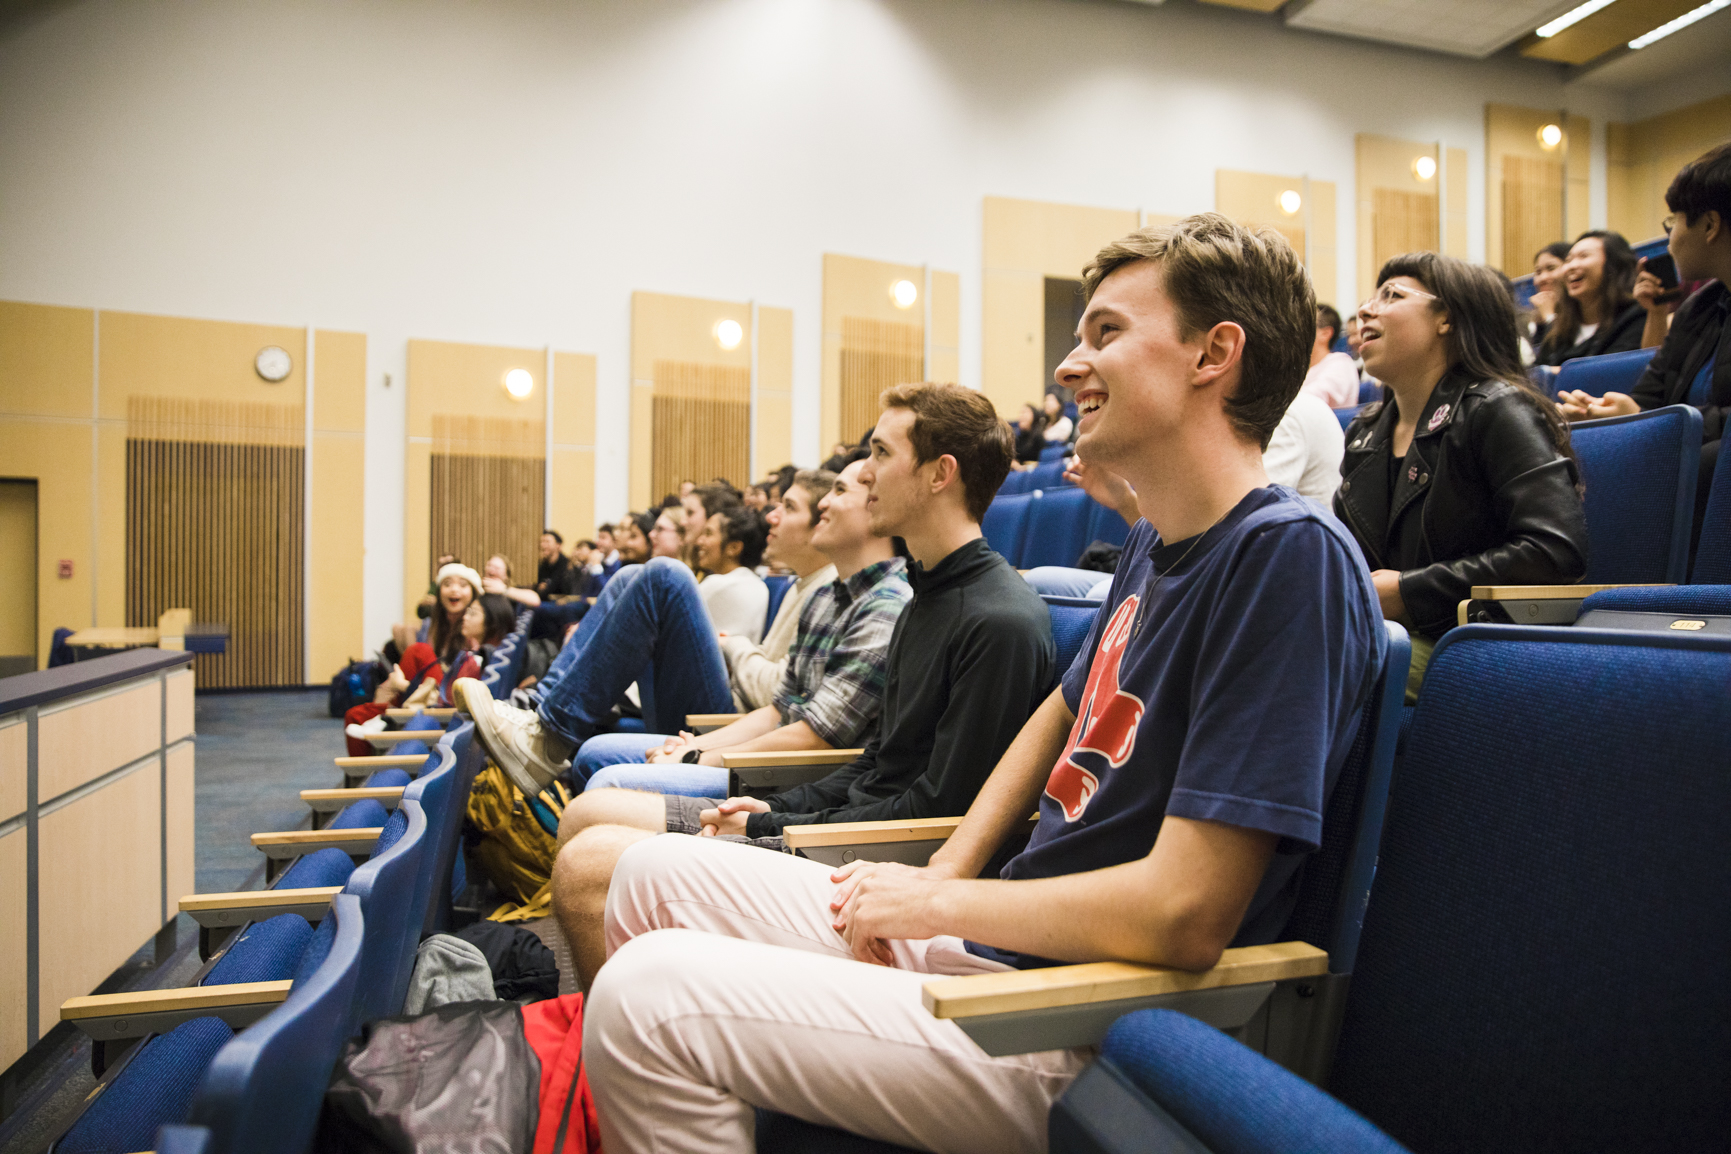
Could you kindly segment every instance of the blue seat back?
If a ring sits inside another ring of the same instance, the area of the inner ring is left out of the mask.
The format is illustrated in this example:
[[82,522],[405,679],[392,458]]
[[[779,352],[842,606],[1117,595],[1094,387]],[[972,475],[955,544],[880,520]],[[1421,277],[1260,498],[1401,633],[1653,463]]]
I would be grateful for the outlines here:
[[1013,566],[1022,567],[1021,558],[1030,507],[1035,498],[1032,493],[995,496],[981,521],[982,531],[989,545]]
[[346,892],[335,897],[330,918],[336,925],[330,948],[318,967],[297,982],[282,1005],[229,1042],[214,1056],[185,1115],[189,1127],[203,1127],[209,1134],[202,1149],[212,1154],[299,1154],[310,1147],[326,1087],[343,1044],[361,1023],[359,999],[366,925],[360,896]]
[[1699,410],[1681,404],[1632,415],[1575,424],[1571,434],[1586,486],[1585,509],[1591,554],[1583,582],[1598,584],[1680,583],[1685,581],[1701,444],[1702,419]]
[[1100,603],[1081,599],[1042,594],[1042,599],[1047,605],[1056,652],[1055,667],[1057,677],[1061,680],[1077,658],[1094,623]]
[[363,1018],[386,1017],[401,1012],[415,950],[419,943],[424,911],[418,891],[431,846],[426,816],[420,804],[406,794],[387,822],[380,848],[356,871],[343,891],[359,899],[367,928],[362,965],[363,976],[359,999]]
[[85,1109],[54,1147],[60,1154],[106,1154],[153,1149],[157,1127],[166,1121],[185,1117],[200,1080],[216,1055],[234,1036],[230,1027],[219,1018],[198,1018],[181,1024],[168,1033],[148,1039]]
[[1047,444],[1041,451],[1039,461],[1043,463],[1064,461],[1070,453],[1070,446],[1062,443]]
[[463,717],[440,742],[441,772],[424,775],[403,796],[416,799],[427,813],[431,842],[417,890],[419,906],[425,912],[420,929],[423,934],[451,932],[452,879],[459,860],[462,823],[474,778],[485,765],[485,755],[478,743],[473,742],[473,724]]
[[773,624],[781,605],[794,581],[792,577],[781,575],[772,575],[764,578],[769,594],[765,623],[765,633]]
[[305,918],[297,914],[284,914],[248,925],[226,949],[205,975],[199,985],[219,985],[288,980],[295,973],[314,931]]
[[1097,541],[1122,547],[1126,540],[1131,527],[1117,511],[1105,505],[1091,501],[1092,508],[1087,535],[1090,542]]
[[1632,249],[1637,258],[1652,258],[1668,253],[1669,239],[1665,234],[1657,237],[1632,245]]
[[1019,567],[1030,568],[1043,565],[1074,566],[1089,543],[1095,502],[1081,489],[1074,486],[1037,492],[1031,506]]
[[1014,495],[1029,492],[1033,485],[1031,470],[1013,470],[1006,475],[995,496]]
[[1373,379],[1364,379],[1360,381],[1358,396],[1358,406],[1380,399],[1382,390],[1381,384]]
[[1043,460],[1032,469],[1026,471],[1029,478],[1028,484],[1029,490],[1050,490],[1068,485],[1063,476],[1065,469],[1065,461],[1062,457],[1050,460]]
[[1611,391],[1628,393],[1638,380],[1658,350],[1654,347],[1589,357],[1581,357],[1565,362],[1560,368],[1552,385],[1555,391],[1579,390],[1598,398]]
[[348,854],[334,847],[328,847],[300,857],[278,878],[274,888],[289,889],[345,885],[355,869],[354,861]]
[[1364,402],[1355,406],[1333,410],[1344,432],[1364,406]]
[[[1473,625],[1449,632],[1434,650],[1401,762],[1394,774],[1377,872],[1329,1086],[1336,1095],[1401,1141],[1423,1150],[1690,1150],[1720,1147],[1731,1130],[1731,985],[1723,977],[1731,949],[1731,856],[1723,852],[1731,805],[1724,736],[1731,728],[1731,637]],[[1589,709],[1558,709],[1570,702],[1591,701]]]
[[1699,585],[1731,585],[1731,454],[1720,453],[1715,464],[1690,578],[1691,583]]

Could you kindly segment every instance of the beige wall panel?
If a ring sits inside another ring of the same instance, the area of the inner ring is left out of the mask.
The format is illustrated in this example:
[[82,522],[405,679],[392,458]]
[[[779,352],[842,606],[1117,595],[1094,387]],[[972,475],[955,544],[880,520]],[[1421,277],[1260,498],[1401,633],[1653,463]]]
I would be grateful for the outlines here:
[[[864,429],[843,428],[841,388],[844,320],[854,318],[916,328],[923,334],[925,319],[925,302],[918,298],[905,309],[896,306],[892,294],[893,285],[904,278],[917,286],[923,298],[925,274],[923,267],[829,253],[823,255],[823,315],[824,377],[821,393],[820,431],[825,449],[840,441],[855,442]],[[922,376],[929,376],[922,365]]]
[[[3,472],[8,476],[38,480],[37,667],[45,669],[54,627],[79,628],[93,624],[91,586],[94,575],[91,522],[92,510],[91,430],[88,424],[64,424],[0,418],[0,444],[5,445]],[[73,561],[73,577],[59,578],[56,564],[61,558]]]
[[148,754],[160,746],[162,719],[162,693],[159,681],[151,681],[61,709],[40,713],[38,724],[38,799],[47,801]]
[[165,733],[164,740],[170,744],[195,733],[195,676],[190,669],[181,669],[168,674],[164,679],[166,698]]
[[[1445,254],[1464,260],[1468,259],[1468,227],[1469,167],[1468,154],[1465,149],[1448,148],[1446,152],[1445,199],[1443,208],[1444,228],[1443,245]],[[1359,298],[1369,295],[1367,291],[1358,293]]]
[[26,724],[21,720],[0,727],[0,823],[24,812],[28,803],[28,737]]
[[982,391],[993,403],[999,414],[1008,418],[1020,404],[1037,401],[1044,391],[1044,275],[1037,272],[985,269],[982,286]]
[[[408,399],[408,436],[431,437],[433,413],[500,418],[515,421],[544,418],[545,350],[467,344],[426,340],[409,340],[407,353]],[[505,391],[504,379],[507,372],[519,368],[529,371],[534,383],[531,393],[520,401]]]
[[1668,212],[1663,194],[1680,168],[1714,146],[1731,140],[1731,93],[1678,110],[1639,122],[1607,125],[1608,213],[1609,227],[1635,243],[1661,235],[1659,223]]
[[[1447,246],[1460,245],[1464,256],[1466,208],[1464,152],[1456,149],[1439,159],[1437,144],[1359,133],[1355,138],[1355,222],[1357,237],[1357,266],[1350,291],[1343,291],[1339,301],[1329,301],[1346,314],[1373,290],[1382,262],[1399,251],[1435,250],[1440,241]],[[1460,193],[1446,207],[1438,202],[1439,176],[1421,180],[1413,166],[1419,157],[1448,161],[1452,167],[1440,177],[1449,183],[1445,192]],[[1405,210],[1399,220],[1384,220],[1380,246],[1378,230],[1378,203],[1387,211],[1394,207]],[[1437,236],[1445,224],[1450,225],[1448,237]],[[1425,226],[1424,219],[1434,218],[1435,225]],[[1446,211],[1447,219],[1437,215]]]
[[367,338],[365,334],[316,329],[314,426],[316,430],[364,433]]
[[8,1067],[27,1050],[27,1008],[24,993],[27,987],[27,831],[20,829],[0,838],[0,991],[6,992],[0,998],[0,1070]]
[[1076,278],[1104,245],[1141,227],[1139,210],[1089,207],[985,196],[983,203],[982,354],[982,390],[1001,414],[1012,414],[1020,404],[1037,401],[1044,391],[1044,277]]
[[792,460],[792,433],[791,416],[793,377],[793,313],[791,309],[759,306],[757,313],[759,324],[756,410],[754,418],[755,454],[751,469],[754,480]]
[[[1559,110],[1533,109],[1487,103],[1486,108],[1486,262],[1512,276],[1530,273],[1533,252],[1543,244],[1572,238],[1588,228],[1589,190],[1588,176],[1591,160],[1591,124],[1584,116],[1563,118]],[[1540,193],[1539,166],[1560,165],[1562,182],[1555,193]],[[1555,148],[1545,149],[1537,134],[1546,123],[1556,123],[1565,130],[1565,140]],[[1547,213],[1556,212],[1563,235],[1552,236],[1545,230],[1534,231],[1533,222]],[[1505,204],[1505,188],[1512,179],[1521,190],[1522,204]],[[1520,236],[1506,236],[1510,219],[1523,224]],[[1567,212],[1562,214],[1562,204],[1550,204],[1552,194],[1562,202],[1566,191]],[[1542,197],[1544,204],[1525,203],[1533,197]],[[1541,232],[1547,238],[1533,243]]]
[[169,749],[166,755],[166,793],[167,803],[165,827],[167,872],[166,877],[166,895],[168,906],[159,917],[165,924],[181,896],[196,893],[195,745],[187,742]]
[[[631,430],[631,457],[629,498],[632,508],[641,509],[661,495],[650,493],[653,437],[653,386],[655,361],[751,369],[751,309],[749,303],[721,301],[640,291],[632,293]],[[722,350],[714,331],[721,320],[734,320],[741,326],[743,338],[734,350]]]
[[555,393],[553,423],[553,439],[555,444],[576,445],[593,447],[595,442],[596,384],[596,358],[593,354],[554,352]]
[[0,587],[8,591],[9,606],[0,616],[0,656],[34,658],[37,645],[37,585],[39,580],[38,541],[37,485],[27,480],[6,479],[0,474]]
[[1105,244],[1140,228],[1138,211],[1131,209],[1098,208],[987,196],[983,205],[983,256],[986,269],[1018,269],[1046,276],[1075,279]]
[[368,650],[362,620],[364,557],[363,516],[356,496],[365,492],[364,458],[365,444],[360,435],[315,433],[312,451],[312,507],[310,604],[315,608],[306,624],[310,666],[305,672],[306,681],[315,683]]
[[[215,401],[294,406],[304,404],[305,329],[105,311],[101,312],[100,414],[105,418],[125,421],[128,398],[135,395],[168,396]],[[274,385],[258,376],[254,363],[258,351],[271,344],[287,350],[294,362],[289,376]]]
[[931,289],[930,309],[931,319],[930,347],[931,359],[926,375],[928,380],[951,383],[959,381],[960,277],[958,273],[933,270],[930,275]]
[[593,538],[595,527],[594,507],[595,455],[592,449],[561,449],[556,447],[553,455],[551,524],[565,539],[567,549],[576,539]]
[[40,929],[40,980],[39,1019],[45,1028],[58,1021],[59,1005],[67,998],[89,993],[161,927],[160,818],[160,777],[154,762],[93,793],[42,817],[39,825]]
[[[1339,296],[1336,270],[1335,207],[1335,187],[1332,181],[1311,180],[1307,186],[1302,176],[1255,173],[1221,169],[1216,172],[1216,211],[1242,224],[1269,227],[1283,233],[1303,260],[1308,239],[1309,271],[1318,301],[1332,304]],[[1302,200],[1298,213],[1286,214],[1278,201],[1283,191],[1298,191]]]
[[431,444],[412,441],[405,447],[404,528],[405,565],[404,570],[405,622],[416,623],[415,609],[433,577],[428,560],[429,552],[431,488],[430,484]]
[[96,624],[105,627],[126,625],[126,430],[124,425],[105,422],[99,426],[96,440],[98,467],[98,500],[95,512],[97,553],[94,576],[97,584]]
[[93,311],[16,302],[0,302],[0,413],[88,418],[92,413],[92,371],[94,362]]

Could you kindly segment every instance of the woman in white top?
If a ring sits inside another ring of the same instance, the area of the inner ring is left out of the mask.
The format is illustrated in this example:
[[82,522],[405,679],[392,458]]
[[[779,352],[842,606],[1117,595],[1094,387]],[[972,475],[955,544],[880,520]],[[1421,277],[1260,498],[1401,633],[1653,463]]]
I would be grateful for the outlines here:
[[1045,441],[1049,444],[1066,444],[1071,441],[1073,430],[1073,423],[1064,413],[1064,403],[1057,394],[1048,392],[1043,399],[1043,409],[1047,422],[1044,434]]
[[717,633],[744,636],[755,642],[762,638],[766,623],[769,597],[768,588],[754,570],[761,561],[767,538],[767,525],[761,513],[740,505],[709,516],[696,540],[698,566],[709,574],[698,583],[698,591]]

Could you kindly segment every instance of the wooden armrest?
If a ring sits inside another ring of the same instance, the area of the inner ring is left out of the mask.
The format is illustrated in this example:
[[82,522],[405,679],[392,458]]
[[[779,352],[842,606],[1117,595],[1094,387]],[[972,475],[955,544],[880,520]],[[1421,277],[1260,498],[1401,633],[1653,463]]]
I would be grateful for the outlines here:
[[436,743],[443,734],[441,730],[399,730],[395,731],[383,731],[365,734],[365,740],[376,747],[381,747],[416,741]]
[[1545,600],[1568,599],[1580,600],[1593,593],[1610,589],[1644,587],[1662,587],[1672,583],[1656,583],[1650,584],[1625,584],[1534,585],[1530,586],[1508,585],[1474,586],[1471,590],[1471,598],[1475,600],[1505,601],[1510,600]]
[[416,754],[414,755],[381,755],[356,757],[344,756],[334,758],[334,764],[340,769],[351,769],[410,768],[422,766],[430,754]]
[[729,793],[735,795],[753,795],[773,792],[793,786],[821,779],[837,767],[846,764],[863,753],[863,749],[833,749],[825,750],[725,753],[721,754],[723,765],[729,770]]
[[1267,1003],[1277,983],[1317,978],[1327,973],[1327,953],[1304,942],[1288,942],[1226,950],[1215,968],[1199,973],[1169,968],[1108,962],[935,979],[924,984],[922,1001],[933,1016],[953,1020],[988,1053],[996,1056],[1096,1044],[1116,1018],[1138,1009],[1160,1006],[1176,1009],[1223,1029],[1239,1029]]
[[[857,860],[897,862],[917,866],[926,865],[932,854],[952,835],[963,819],[959,817],[946,817],[887,821],[792,825],[783,828],[782,835],[788,848],[819,862],[839,867]],[[1029,818],[1030,826],[1038,822],[1038,813]]]
[[1592,593],[1611,589],[1641,587],[1660,587],[1655,585],[1577,584],[1524,586],[1510,585],[1473,586],[1470,599],[1457,604],[1457,626],[1478,621],[1501,623],[1549,625],[1569,625],[1574,623],[1582,601]]
[[342,887],[331,886],[186,895],[179,900],[179,910],[189,915],[201,926],[220,927],[239,925],[249,921],[293,912],[315,922],[322,919],[335,895],[342,892]]
[[61,1020],[72,1022],[93,1039],[101,1041],[125,1039],[165,1031],[196,1017],[216,1016],[238,1028],[253,1023],[287,998],[293,983],[289,980],[281,980],[69,998],[61,1007]]
[[385,717],[394,720],[407,720],[423,714],[441,720],[449,720],[457,712],[455,708],[438,707],[432,708],[425,708],[417,706],[404,708],[390,708],[385,711]]
[[309,789],[300,791],[300,798],[316,812],[336,812],[352,802],[369,799],[378,800],[387,809],[393,809],[403,796],[405,786],[387,787],[365,787],[321,789]]
[[358,828],[305,830],[258,833],[251,835],[251,843],[272,859],[287,859],[297,857],[324,848],[337,848],[351,854],[363,854],[370,853],[382,832],[382,827],[362,827]]
[[713,714],[690,714],[686,716],[686,727],[690,732],[698,734],[709,732],[724,727],[737,721],[745,715],[741,713],[715,713]]

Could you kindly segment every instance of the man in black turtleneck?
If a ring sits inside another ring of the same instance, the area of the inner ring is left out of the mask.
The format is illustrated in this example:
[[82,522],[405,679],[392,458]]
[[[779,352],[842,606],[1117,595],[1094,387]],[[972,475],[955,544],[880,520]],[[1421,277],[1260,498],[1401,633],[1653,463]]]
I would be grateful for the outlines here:
[[[1050,690],[1059,673],[1046,605],[981,535],[980,520],[1009,469],[1013,448],[1007,427],[983,395],[959,386],[920,384],[888,389],[861,481],[868,487],[872,533],[903,538],[913,559],[907,574],[914,594],[898,620],[891,640],[879,737],[858,758],[819,781],[759,800],[665,798],[667,831],[750,839],[767,848],[781,848],[781,831],[790,825],[949,816],[964,813],[1021,728]],[[603,913],[613,862],[651,831],[603,825],[585,829],[562,848],[553,876],[554,907],[585,985],[605,955]]]

